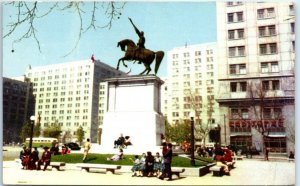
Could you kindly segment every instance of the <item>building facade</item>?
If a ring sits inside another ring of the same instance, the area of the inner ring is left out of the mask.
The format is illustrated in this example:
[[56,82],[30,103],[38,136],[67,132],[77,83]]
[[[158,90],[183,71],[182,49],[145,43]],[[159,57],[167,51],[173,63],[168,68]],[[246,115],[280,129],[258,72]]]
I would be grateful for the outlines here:
[[32,90],[32,85],[29,80],[25,78],[17,80],[3,77],[3,142],[6,144],[14,142],[21,142],[20,135],[21,129],[25,122],[29,121],[30,116],[34,114],[34,99]]
[[[216,98],[218,87],[218,69],[217,56],[216,43],[203,43],[205,44],[192,45],[175,48],[168,52],[168,75],[167,84],[162,86],[166,100],[162,102],[164,103],[163,110],[167,111],[166,115],[167,119],[170,124],[175,124],[186,120],[190,120],[190,114],[193,113],[195,120],[195,136],[198,141],[204,140],[203,139],[200,134],[200,128],[204,129],[207,131],[216,127],[221,123],[218,105]],[[205,138],[208,143],[208,134]]]
[[101,122],[99,116],[99,106],[100,82],[105,78],[127,75],[97,60],[93,62],[90,60],[81,60],[83,61],[78,61],[44,66],[31,68],[26,71],[26,76],[29,78],[33,85],[33,93],[36,99],[35,108],[35,116],[40,115],[40,122],[42,131],[46,126],[52,126],[56,124],[60,125],[62,130],[63,131],[59,140],[62,142],[77,141],[76,131],[81,125],[85,132],[85,138],[91,138],[91,142],[97,142],[98,127]]
[[247,2],[217,2],[217,31],[219,75],[219,90],[218,101],[220,105],[220,114],[226,116],[226,125],[221,125],[221,129],[222,143],[243,147],[252,146],[259,150],[269,148],[271,152],[281,153],[285,153],[293,149],[293,144],[290,139],[294,129],[294,120],[295,108],[294,104],[295,86],[294,66],[295,62],[295,23],[294,4],[286,2],[263,3]]

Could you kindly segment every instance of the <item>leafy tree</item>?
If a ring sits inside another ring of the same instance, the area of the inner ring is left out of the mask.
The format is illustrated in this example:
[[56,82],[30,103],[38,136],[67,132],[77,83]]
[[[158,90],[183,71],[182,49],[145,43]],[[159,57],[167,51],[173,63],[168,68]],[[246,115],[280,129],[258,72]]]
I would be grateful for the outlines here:
[[42,124],[38,123],[34,125],[33,134],[34,137],[39,137],[41,132],[41,125]]
[[59,138],[59,137],[61,133],[62,132],[61,127],[58,123],[57,121],[56,123],[55,123],[51,126],[47,126],[44,130],[44,137],[48,137]]
[[185,120],[183,121],[182,121],[173,125],[171,125],[168,123],[166,123],[166,137],[168,141],[176,142],[176,143],[180,144],[185,141],[190,141],[191,134],[190,127],[190,122],[186,120]]
[[77,139],[80,144],[81,144],[84,138],[84,131],[81,125],[80,128],[79,126],[76,132]]
[[26,121],[23,125],[21,129],[20,136],[21,139],[24,143],[27,137],[28,139],[30,136],[31,125],[30,121]]

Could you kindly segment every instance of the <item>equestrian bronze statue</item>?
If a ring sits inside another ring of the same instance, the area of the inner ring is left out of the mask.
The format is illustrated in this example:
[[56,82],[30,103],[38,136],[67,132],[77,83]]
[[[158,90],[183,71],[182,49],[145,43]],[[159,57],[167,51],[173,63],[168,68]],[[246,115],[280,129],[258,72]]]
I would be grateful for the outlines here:
[[118,71],[120,63],[122,60],[122,64],[126,67],[128,66],[124,63],[125,60],[130,61],[138,61],[138,65],[139,64],[143,63],[145,67],[145,70],[139,74],[141,75],[145,73],[145,71],[148,75],[151,70],[150,66],[154,60],[155,59],[156,59],[154,72],[155,72],[155,76],[157,74],[160,64],[164,56],[164,52],[160,51],[154,52],[150,50],[145,48],[145,41],[144,33],[143,31],[139,31],[130,18],[129,19],[135,30],[135,31],[139,37],[139,42],[138,40],[137,46],[132,40],[128,39],[125,39],[119,42],[117,46],[119,47],[120,45],[121,49],[121,50],[125,52],[125,56],[119,59],[118,62],[117,69]]

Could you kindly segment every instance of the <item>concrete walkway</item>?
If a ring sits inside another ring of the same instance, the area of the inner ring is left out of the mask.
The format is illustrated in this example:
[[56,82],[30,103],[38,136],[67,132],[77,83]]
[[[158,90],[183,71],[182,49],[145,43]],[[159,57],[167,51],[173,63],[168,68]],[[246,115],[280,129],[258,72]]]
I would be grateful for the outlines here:
[[260,160],[248,159],[243,160],[237,161],[235,169],[231,170],[231,176],[213,177],[212,172],[202,177],[188,176],[184,176],[178,180],[175,175],[173,181],[160,180],[154,177],[149,178],[147,177],[131,177],[131,173],[126,172],[118,172],[114,175],[110,173],[106,173],[98,171],[90,172],[90,173],[82,171],[76,168],[74,164],[67,164],[66,170],[62,171],[49,170],[45,171],[38,171],[22,170],[19,164],[12,161],[7,161],[3,162],[3,184],[24,185],[295,185],[295,162],[279,161],[270,161],[268,162]]

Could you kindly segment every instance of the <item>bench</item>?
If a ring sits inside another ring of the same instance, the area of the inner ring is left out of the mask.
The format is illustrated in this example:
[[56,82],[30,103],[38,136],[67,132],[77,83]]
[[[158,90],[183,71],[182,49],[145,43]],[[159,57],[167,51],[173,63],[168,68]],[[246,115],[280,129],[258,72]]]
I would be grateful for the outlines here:
[[234,167],[235,161],[231,161],[233,162],[226,162],[226,166],[227,165],[229,170],[233,169]]
[[182,169],[172,169],[171,171],[171,175],[173,175],[173,174],[177,176],[179,178],[180,177],[180,173],[182,173],[186,170],[184,168]]
[[115,170],[120,169],[121,169],[121,166],[119,165],[115,165],[99,164],[90,164],[80,163],[75,166],[82,168],[80,169],[82,170],[87,170],[85,171],[89,172],[90,168],[97,169],[105,169],[107,173],[108,170],[109,171],[114,174],[115,172]]
[[209,170],[213,172],[213,176],[222,176],[223,174],[223,167],[217,166],[212,166],[214,167],[210,167]]
[[53,168],[56,168],[58,171],[62,169],[60,169],[61,167],[66,165],[65,162],[50,162],[50,166]]

